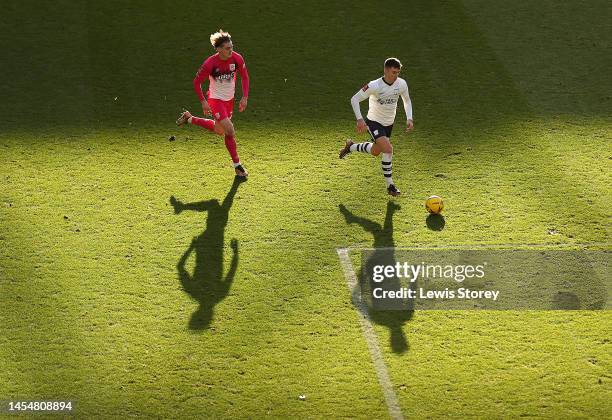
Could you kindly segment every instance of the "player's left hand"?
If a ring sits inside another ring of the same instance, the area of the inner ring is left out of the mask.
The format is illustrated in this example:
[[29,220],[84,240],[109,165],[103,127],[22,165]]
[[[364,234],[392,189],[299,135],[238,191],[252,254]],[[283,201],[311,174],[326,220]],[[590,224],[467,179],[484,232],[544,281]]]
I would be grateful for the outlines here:
[[414,124],[412,119],[410,119],[407,121],[406,132],[409,132],[413,130],[414,126]]
[[248,98],[243,96],[239,103],[239,112],[243,112],[246,109],[247,105]]

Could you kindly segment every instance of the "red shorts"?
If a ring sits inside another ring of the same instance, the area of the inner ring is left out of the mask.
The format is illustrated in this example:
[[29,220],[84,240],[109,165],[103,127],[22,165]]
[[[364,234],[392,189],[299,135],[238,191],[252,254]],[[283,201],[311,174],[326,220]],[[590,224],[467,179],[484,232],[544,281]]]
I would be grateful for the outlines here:
[[225,101],[219,99],[209,98],[208,100],[213,116],[216,121],[221,121],[226,118],[232,118],[233,112],[234,103],[234,99],[229,100]]

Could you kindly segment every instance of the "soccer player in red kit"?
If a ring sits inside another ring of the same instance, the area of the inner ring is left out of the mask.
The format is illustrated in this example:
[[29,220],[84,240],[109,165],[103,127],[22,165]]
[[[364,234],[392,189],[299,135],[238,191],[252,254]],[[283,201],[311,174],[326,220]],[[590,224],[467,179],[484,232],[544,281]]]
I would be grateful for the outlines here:
[[[249,77],[243,57],[234,51],[230,33],[220,30],[210,36],[210,41],[217,53],[207,58],[199,69],[193,82],[194,88],[201,102],[204,115],[212,115],[214,119],[207,119],[194,116],[186,110],[181,114],[176,122],[180,126],[187,123],[200,126],[210,131],[225,137],[225,145],[231,157],[235,171],[237,176],[245,178],[249,175],[240,161],[237,151],[234,126],[231,120],[233,114],[236,74],[240,72],[242,89],[242,98],[239,103],[239,111],[243,112],[247,106],[249,87]],[[201,86],[208,78],[209,84],[209,90],[204,94]]]

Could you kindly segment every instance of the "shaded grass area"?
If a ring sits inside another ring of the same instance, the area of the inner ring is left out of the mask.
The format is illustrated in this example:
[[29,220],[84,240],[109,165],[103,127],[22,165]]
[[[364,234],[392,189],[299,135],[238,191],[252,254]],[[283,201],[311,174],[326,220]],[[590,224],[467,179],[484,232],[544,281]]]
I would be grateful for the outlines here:
[[477,0],[465,0],[464,5],[466,14],[476,23],[504,66],[528,101],[533,112],[541,116],[567,115],[571,119],[577,116],[589,118],[595,116],[610,119],[612,79],[602,70],[612,64],[611,52],[612,10],[606,1],[571,1],[560,6],[555,1],[541,1],[536,8],[525,2],[501,3],[495,8],[491,8],[488,3]]
[[[369,4],[344,6],[331,2],[235,4],[242,11],[202,25],[202,15],[161,2],[135,4],[68,2],[27,8],[7,5],[3,27],[19,30],[21,43],[1,40],[7,64],[0,69],[2,101],[0,224],[0,356],[7,372],[0,377],[0,395],[75,398],[82,414],[194,414],[206,409],[212,416],[385,416],[386,409],[334,250],[339,246],[373,244],[372,233],[348,225],[338,206],[382,225],[388,204],[378,163],[363,156],[335,157],[343,138],[354,133],[348,98],[366,81],[378,77],[382,61],[391,54],[402,58],[415,107],[416,132],[408,136],[395,129],[395,179],[406,194],[394,216],[394,241],[397,246],[479,243],[580,244],[609,241],[610,123],[595,94],[580,95],[584,111],[579,118],[553,115],[564,102],[558,96],[526,90],[485,27],[492,19],[485,6],[475,19],[458,3],[396,2],[380,18],[389,22],[386,38],[363,18]],[[487,416],[508,409],[512,415],[602,415],[609,411],[609,313],[420,313],[401,325],[406,351],[394,351],[390,329],[380,324],[377,330],[403,409],[418,416],[449,414]],[[236,191],[220,243],[213,248],[205,237],[197,249],[216,251],[198,263],[197,252],[185,261],[187,273],[208,269],[207,260],[226,276],[232,265],[231,239],[237,239],[239,258],[232,284],[216,305],[207,328],[189,328],[190,319],[201,303],[182,289],[177,265],[195,238],[202,238],[211,220],[206,212],[173,213],[170,196],[187,203],[225,199],[233,183],[222,141],[192,127],[178,131],[172,124],[179,106],[195,104],[190,78],[210,50],[205,39],[219,25],[231,31],[250,68],[253,84],[248,113],[235,115],[241,155],[254,177]],[[439,232],[428,229],[422,200],[433,192],[446,198],[445,228]],[[596,70],[589,93],[610,80],[604,69]],[[582,49],[588,65],[597,63],[597,55]],[[568,91],[579,96],[581,83]],[[252,16],[266,17],[265,27]]]

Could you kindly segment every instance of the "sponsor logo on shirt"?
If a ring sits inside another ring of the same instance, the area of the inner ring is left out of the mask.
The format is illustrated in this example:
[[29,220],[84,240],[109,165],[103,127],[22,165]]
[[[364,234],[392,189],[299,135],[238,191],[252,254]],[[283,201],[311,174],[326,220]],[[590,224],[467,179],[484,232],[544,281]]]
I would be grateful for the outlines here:
[[397,103],[397,98],[393,98],[383,99],[381,98],[377,100],[378,103],[382,105],[386,105],[393,104]]
[[235,72],[230,72],[232,73],[227,73],[218,75],[216,78],[217,80],[222,81],[228,81],[234,78],[235,74]]
[[215,68],[212,74],[213,78],[217,81],[219,82],[230,81],[234,79],[235,75],[235,71],[233,71],[226,73],[221,73],[219,68]]

